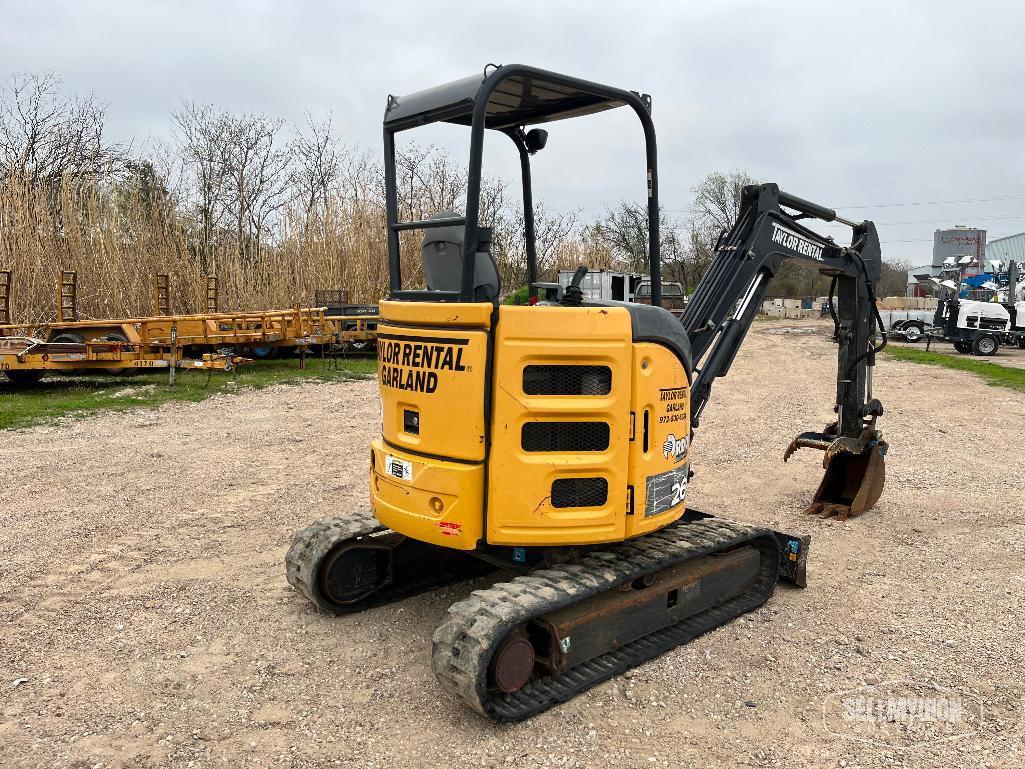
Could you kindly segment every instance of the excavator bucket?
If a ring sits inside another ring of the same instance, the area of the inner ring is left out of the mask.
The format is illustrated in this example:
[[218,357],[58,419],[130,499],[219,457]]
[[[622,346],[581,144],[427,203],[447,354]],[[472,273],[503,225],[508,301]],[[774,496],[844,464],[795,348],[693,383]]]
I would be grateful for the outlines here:
[[866,429],[859,438],[839,437],[829,433],[802,433],[792,441],[784,456],[784,462],[799,448],[805,447],[825,451],[823,465],[825,472],[812,501],[805,512],[826,517],[836,516],[841,521],[858,516],[875,504],[881,495],[885,480],[885,456],[888,446],[874,429]]

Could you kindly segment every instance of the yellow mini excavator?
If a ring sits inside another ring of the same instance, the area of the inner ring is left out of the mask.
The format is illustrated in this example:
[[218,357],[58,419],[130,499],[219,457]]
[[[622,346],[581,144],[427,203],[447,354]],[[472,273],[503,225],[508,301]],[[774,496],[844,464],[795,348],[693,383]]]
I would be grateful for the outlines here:
[[[803,586],[809,538],[726,520],[685,507],[693,435],[714,380],[727,373],[774,274],[787,258],[805,260],[832,277],[829,305],[838,349],[835,419],[824,431],[798,435],[785,456],[803,446],[824,450],[824,478],[807,510],[841,519],[860,514],[881,496],[886,446],[875,424],[883,409],[871,392],[878,320],[873,289],[880,273],[880,247],[874,224],[845,221],[833,211],[763,184],[744,188],[737,224],[720,235],[711,267],[690,299],[681,320],[660,306],[659,212],[655,133],[648,96],[521,65],[510,65],[406,96],[387,98],[384,129],[390,295],[380,306],[378,369],[384,429],[369,449],[372,512],[325,519],[298,533],[286,557],[287,580],[321,609],[337,614],[356,612],[460,580],[500,571],[515,575],[454,604],[433,637],[433,668],[443,687],[485,715],[504,722],[527,718],[761,605],[782,577]],[[625,106],[638,116],[645,139],[651,304],[583,300],[584,266],[567,288],[537,282],[530,158],[547,144],[546,124]],[[470,151],[465,213],[441,212],[426,220],[400,221],[396,186],[395,135],[439,121],[468,126]],[[533,301],[530,306],[503,305],[489,228],[479,222],[483,145],[488,130],[507,135],[521,157],[527,278]],[[426,288],[403,287],[399,233],[423,230],[421,256]],[[811,218],[850,226],[851,245],[840,245],[801,224]]]

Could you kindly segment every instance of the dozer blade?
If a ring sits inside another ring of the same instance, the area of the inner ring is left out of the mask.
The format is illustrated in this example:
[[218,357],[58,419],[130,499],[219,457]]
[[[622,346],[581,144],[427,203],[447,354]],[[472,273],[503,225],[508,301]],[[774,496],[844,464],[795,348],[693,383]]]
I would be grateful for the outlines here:
[[825,473],[812,501],[804,512],[825,517],[835,516],[841,521],[860,515],[875,504],[881,495],[885,480],[885,456],[888,445],[875,430],[866,428],[858,438],[838,436],[829,432],[819,433],[806,432],[796,437],[785,452],[784,462],[799,448],[806,447],[824,451],[823,465]]

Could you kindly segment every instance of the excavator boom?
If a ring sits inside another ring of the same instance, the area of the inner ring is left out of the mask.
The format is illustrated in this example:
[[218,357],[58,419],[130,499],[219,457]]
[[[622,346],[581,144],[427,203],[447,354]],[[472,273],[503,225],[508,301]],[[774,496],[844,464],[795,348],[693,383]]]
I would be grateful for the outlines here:
[[[876,306],[874,288],[880,276],[881,258],[878,236],[872,221],[856,223],[839,218],[834,211],[781,191],[775,184],[745,186],[736,223],[719,237],[713,262],[688,303],[681,320],[690,339],[696,374],[691,396],[691,426],[696,429],[716,378],[727,374],[759,308],[771,280],[788,258],[809,262],[831,278],[829,304],[838,350],[835,421],[820,432],[805,432],[793,439],[783,459],[787,460],[800,447],[824,450],[825,475],[807,512],[835,516],[842,520],[858,515],[877,501],[883,487],[886,445],[875,425],[884,408],[872,394],[872,371],[876,354],[886,343]],[[844,247],[802,225],[808,218],[845,224],[853,230],[851,244]],[[878,327],[881,343],[877,348],[873,342]]]

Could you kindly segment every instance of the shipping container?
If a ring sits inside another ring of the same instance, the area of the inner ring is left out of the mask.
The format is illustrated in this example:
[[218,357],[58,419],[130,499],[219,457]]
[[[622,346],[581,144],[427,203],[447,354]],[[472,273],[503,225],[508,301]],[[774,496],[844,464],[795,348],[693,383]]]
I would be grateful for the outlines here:
[[[611,300],[635,302],[635,294],[639,284],[648,276],[637,273],[630,273],[601,270],[592,270],[585,275],[580,285],[585,301]],[[564,287],[568,287],[571,283],[575,270],[560,270],[558,278],[558,282]]]

